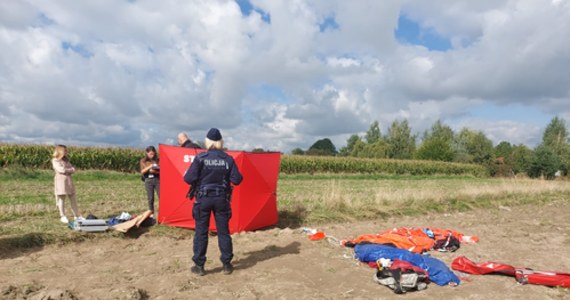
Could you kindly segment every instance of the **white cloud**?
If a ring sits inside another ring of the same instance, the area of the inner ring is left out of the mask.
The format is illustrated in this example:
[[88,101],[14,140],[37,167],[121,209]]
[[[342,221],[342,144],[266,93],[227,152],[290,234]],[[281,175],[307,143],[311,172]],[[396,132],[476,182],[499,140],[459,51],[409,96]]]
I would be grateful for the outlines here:
[[[497,139],[534,143],[534,138],[527,138],[521,133],[540,131],[543,125],[506,119],[502,122],[468,118],[470,110],[484,103],[527,105],[548,114],[570,118],[570,49],[567,45],[570,34],[570,3],[566,1],[501,0],[469,1],[312,1],[294,0],[250,1],[253,5],[268,15],[270,23],[256,10],[244,17],[234,1],[184,1],[178,0],[121,2],[103,0],[59,3],[37,1],[5,1],[0,4],[0,120],[0,140],[11,142],[47,142],[61,140],[81,144],[108,144],[138,146],[168,142],[181,130],[200,141],[209,127],[219,127],[232,148],[249,150],[258,147],[287,152],[296,147],[306,148],[319,138],[329,137],[339,149],[351,133],[364,133],[375,119],[385,128],[395,119],[408,119],[413,130],[421,132],[439,119],[457,124],[459,119]],[[400,14],[450,40],[454,48],[446,52],[430,51],[423,46],[399,45],[394,36]],[[281,95],[257,94],[251,91],[260,86],[273,86]],[[320,25],[331,18],[337,24],[321,33]]]
[[331,57],[327,59],[328,66],[329,65],[334,68],[335,67],[346,68],[354,66],[358,67],[359,65],[360,67],[360,62],[354,59],[346,58]]

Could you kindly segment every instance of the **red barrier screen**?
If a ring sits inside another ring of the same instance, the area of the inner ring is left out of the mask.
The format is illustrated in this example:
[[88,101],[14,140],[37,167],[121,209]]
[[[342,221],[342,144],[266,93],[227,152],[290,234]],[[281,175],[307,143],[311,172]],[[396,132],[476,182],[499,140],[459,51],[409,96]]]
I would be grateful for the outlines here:
[[[277,224],[277,214],[276,193],[280,159],[280,152],[253,152],[227,151],[234,159],[244,179],[240,185],[234,188],[232,200],[232,216],[229,227],[231,233],[254,230]],[[160,196],[158,214],[158,223],[179,227],[196,228],[192,215],[192,208],[193,202],[186,197],[189,187],[183,180],[183,176],[196,155],[204,150],[185,148],[160,144],[159,148],[160,160]],[[209,229],[215,231],[215,223],[212,215]]]

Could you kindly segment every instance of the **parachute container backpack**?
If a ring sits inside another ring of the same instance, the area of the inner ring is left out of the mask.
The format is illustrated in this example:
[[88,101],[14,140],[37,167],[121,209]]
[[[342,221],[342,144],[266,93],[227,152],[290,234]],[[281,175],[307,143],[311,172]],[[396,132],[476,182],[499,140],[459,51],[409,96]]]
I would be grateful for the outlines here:
[[386,286],[393,290],[397,294],[402,294],[411,291],[418,291],[426,289],[429,281],[429,277],[427,273],[405,261],[396,260],[388,267],[380,267],[372,279],[378,283]]

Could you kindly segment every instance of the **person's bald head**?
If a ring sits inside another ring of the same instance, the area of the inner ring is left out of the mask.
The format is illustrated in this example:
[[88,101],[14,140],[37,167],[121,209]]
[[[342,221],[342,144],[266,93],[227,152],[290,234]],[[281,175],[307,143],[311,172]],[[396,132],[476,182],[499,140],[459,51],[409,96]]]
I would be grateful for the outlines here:
[[189,140],[189,139],[186,133],[182,132],[180,132],[177,137],[178,142],[181,147],[187,140]]

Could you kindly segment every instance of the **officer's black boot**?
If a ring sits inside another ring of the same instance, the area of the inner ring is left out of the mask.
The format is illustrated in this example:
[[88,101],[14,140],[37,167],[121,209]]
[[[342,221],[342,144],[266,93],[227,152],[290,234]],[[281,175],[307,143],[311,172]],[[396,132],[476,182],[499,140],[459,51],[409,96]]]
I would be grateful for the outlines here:
[[201,276],[205,275],[205,273],[204,266],[201,266],[195,265],[191,267],[191,272],[199,276]]
[[223,265],[223,273],[226,275],[228,275],[232,273],[234,269],[233,265],[230,263],[228,263]]

